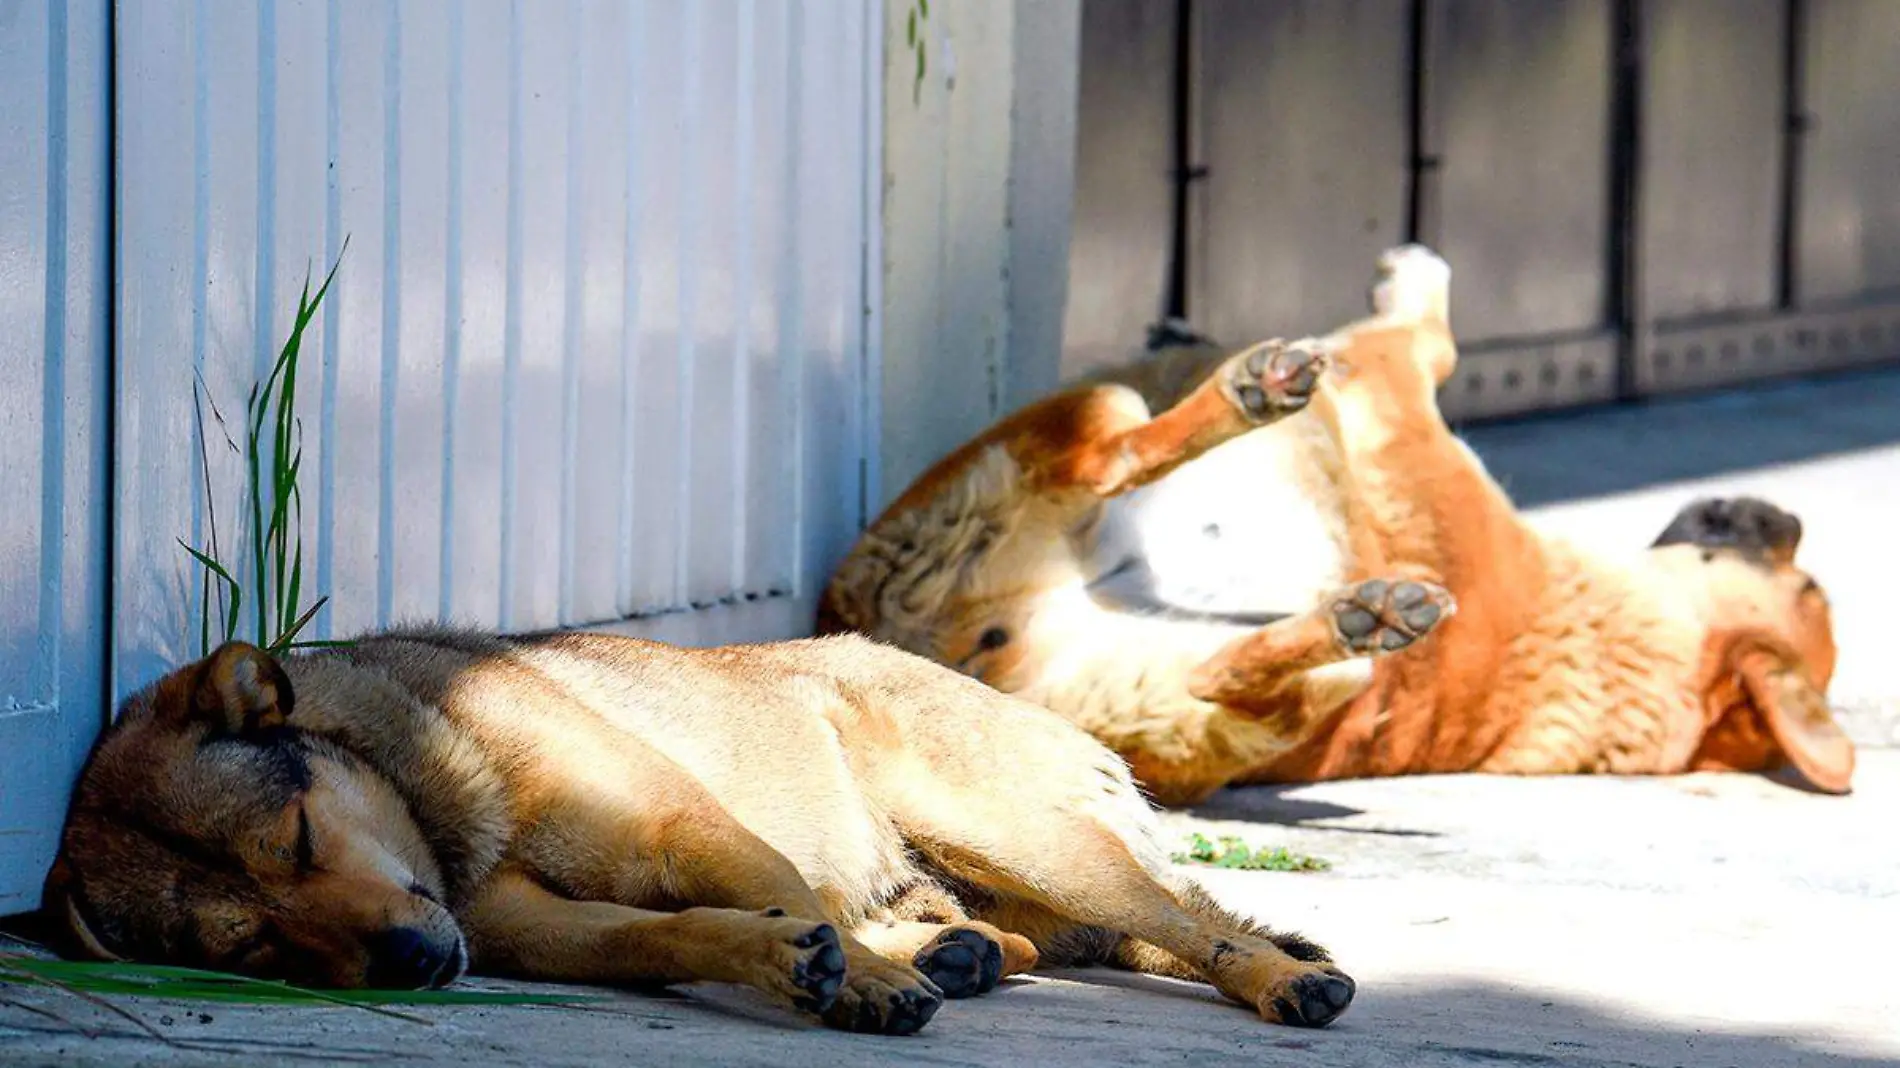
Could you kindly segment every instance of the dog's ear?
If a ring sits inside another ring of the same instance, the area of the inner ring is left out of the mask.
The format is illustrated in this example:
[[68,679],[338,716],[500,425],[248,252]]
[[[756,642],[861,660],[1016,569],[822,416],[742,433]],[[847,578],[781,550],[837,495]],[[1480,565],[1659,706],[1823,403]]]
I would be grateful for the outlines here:
[[87,924],[72,894],[73,873],[64,856],[57,858],[44,884],[41,912],[43,919],[63,945],[54,946],[69,956],[85,955],[100,961],[117,962],[125,959],[108,949]]
[[284,725],[293,710],[294,697],[288,676],[273,657],[254,646],[236,641],[222,645],[196,667],[190,698],[192,714],[212,720],[229,733],[244,735]]
[[1850,792],[1855,762],[1855,747],[1833,718],[1824,693],[1813,685],[1796,661],[1772,649],[1755,645],[1737,650],[1732,663],[1736,678],[1783,756],[1813,788],[1840,795]]

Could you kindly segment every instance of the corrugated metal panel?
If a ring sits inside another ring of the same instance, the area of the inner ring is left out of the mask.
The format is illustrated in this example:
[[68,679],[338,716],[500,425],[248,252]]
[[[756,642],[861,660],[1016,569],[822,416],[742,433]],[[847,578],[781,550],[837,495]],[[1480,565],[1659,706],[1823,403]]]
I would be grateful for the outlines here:
[[1603,325],[1606,307],[1612,13],[1608,0],[1435,0],[1428,7],[1422,145],[1439,166],[1423,176],[1421,237],[1454,264],[1460,277],[1453,317],[1461,336],[1472,341],[1588,330]]
[[1894,42],[1900,39],[1900,5],[1890,0],[1807,0],[1803,95],[1809,122],[1801,159],[1797,224],[1796,297],[1801,304],[1825,303],[1900,288],[1900,198],[1894,195],[1896,161],[1900,159],[1900,65],[1893,61]]
[[1229,345],[1271,336],[1318,333],[1365,314],[1371,265],[1381,251],[1406,239],[1409,190],[1409,0],[1204,0],[1194,6],[1198,55],[1195,92],[1200,133],[1198,159],[1208,176],[1194,187],[1189,313],[1194,325]]
[[1064,323],[1062,374],[1069,378],[1126,358],[1144,343],[1147,328],[1163,316],[1169,275],[1174,195],[1170,172],[1174,138],[1173,89],[1179,0],[1086,0],[1081,15],[1075,167],[1067,308]]
[[1784,0],[1651,0],[1643,5],[1642,131],[1639,191],[1641,309],[1648,318],[1665,321],[1770,308],[1776,303],[1779,259],[1783,112]]
[[[864,58],[875,16],[868,2],[789,6],[766,0],[529,3],[501,0],[159,0],[119,7],[123,394],[119,456],[125,471],[119,565],[122,685],[136,682],[195,650],[195,579],[171,536],[203,539],[209,522],[196,455],[191,379],[197,371],[234,425],[250,382],[284,335],[304,274],[349,248],[303,379],[309,584],[336,597],[317,625],[335,636],[387,621],[437,616],[514,630],[605,622],[724,603],[806,598],[856,528],[861,432],[868,119],[875,101]],[[210,470],[228,555],[240,471],[222,454]]]
[[109,187],[108,4],[100,0],[7,6],[0,13],[0,201],[0,410],[0,579],[0,915],[35,908],[77,767],[104,716],[106,455]]

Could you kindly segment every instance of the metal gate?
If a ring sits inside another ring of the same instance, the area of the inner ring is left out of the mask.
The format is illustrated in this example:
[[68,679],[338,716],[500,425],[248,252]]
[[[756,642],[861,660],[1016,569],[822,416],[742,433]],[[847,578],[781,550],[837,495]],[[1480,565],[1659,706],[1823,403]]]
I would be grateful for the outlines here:
[[701,643],[804,633],[818,586],[860,523],[867,395],[866,262],[877,263],[873,139],[882,74],[880,2],[784,4],[763,0],[373,0],[94,0],[0,7],[0,339],[0,431],[9,501],[39,501],[0,515],[0,672],[0,915],[33,905],[75,767],[113,699],[198,652],[202,582],[180,543],[242,545],[244,465],[223,438],[238,439],[246,395],[286,336],[305,276],[344,256],[300,373],[305,600],[331,595],[310,636],[343,636],[383,622],[440,618],[516,632],[588,624]]
[[110,209],[109,171],[108,8],[104,0],[66,3],[0,5],[0,173],[0,391],[0,564],[0,915],[33,907],[73,777],[102,718],[106,695],[108,338]]
[[1900,355],[1900,207],[1886,190],[1900,151],[1900,71],[1880,52],[1900,31],[1900,5],[1878,0],[1085,0],[1075,220],[1064,370],[1073,373],[1129,350],[1161,316],[1181,316],[1221,341],[1324,329],[1361,311],[1368,263],[1380,247],[1417,239],[1443,250],[1458,274],[1457,320],[1464,360],[1441,400],[1453,418],[1493,416],[1863,364]]

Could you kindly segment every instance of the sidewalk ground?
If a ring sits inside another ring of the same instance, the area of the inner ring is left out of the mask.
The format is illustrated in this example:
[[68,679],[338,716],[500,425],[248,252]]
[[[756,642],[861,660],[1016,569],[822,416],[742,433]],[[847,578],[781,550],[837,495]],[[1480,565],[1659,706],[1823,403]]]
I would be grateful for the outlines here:
[[1549,526],[1601,545],[1642,547],[1686,500],[1704,493],[1756,492],[1798,513],[1808,528],[1800,558],[1832,595],[1843,653],[1835,693],[1850,730],[1863,745],[1854,795],[1817,797],[1757,776],[1535,780],[1441,777],[1227,791],[1199,810],[1165,817],[1177,832],[1232,833],[1321,855],[1335,865],[1327,874],[1206,873],[1207,884],[1228,903],[1321,939],[1359,979],[1360,1001],[1335,1027],[1319,1033],[1269,1027],[1196,987],[1103,971],[1016,982],[989,998],[946,1006],[925,1034],[909,1040],[858,1039],[808,1027],[737,990],[697,989],[670,997],[618,996],[601,1009],[430,1010],[428,1027],[353,1012],[126,1004],[193,1050],[170,1049],[62,1000],[58,1009],[110,1033],[94,1039],[0,1004],[0,1063],[225,1065],[352,1059],[435,1065],[1082,1065],[1222,1063],[1428,1068],[1438,1065],[1702,1066],[1900,1065],[1900,753],[1900,654],[1892,651],[1900,577],[1892,552],[1900,518],[1900,372],[1885,372],[1476,429],[1469,437],[1495,474]]

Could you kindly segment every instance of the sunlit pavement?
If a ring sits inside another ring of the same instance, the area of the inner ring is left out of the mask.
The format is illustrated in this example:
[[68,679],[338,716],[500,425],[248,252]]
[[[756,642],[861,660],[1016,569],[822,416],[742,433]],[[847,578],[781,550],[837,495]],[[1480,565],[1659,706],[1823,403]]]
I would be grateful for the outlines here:
[[984,999],[947,1005],[924,1034],[908,1040],[857,1038],[816,1030],[738,990],[697,989],[673,998],[620,995],[599,1009],[421,1010],[431,1027],[350,1011],[124,1004],[188,1048],[170,1048],[132,1033],[123,1022],[52,994],[9,995],[108,1033],[89,1040],[67,1026],[0,1003],[0,1063],[223,1064],[349,1059],[444,1065],[1270,1064],[1343,1066],[1524,1065],[1900,1065],[1900,756],[1900,658],[1888,607],[1900,602],[1900,568],[1892,561],[1900,510],[1900,372],[1476,429],[1469,437],[1495,474],[1551,528],[1596,545],[1641,549],[1685,502],[1703,494],[1755,493],[1799,514],[1807,529],[1799,559],[1831,593],[1842,653],[1834,695],[1862,753],[1853,796],[1823,798],[1759,776],[1536,780],[1442,777],[1227,791],[1196,812],[1166,817],[1174,833],[1232,834],[1321,856],[1333,867],[1318,875],[1209,871],[1204,880],[1226,902],[1327,943],[1359,982],[1359,1003],[1334,1027],[1318,1033],[1267,1026],[1199,987],[1099,971],[1016,982]]

